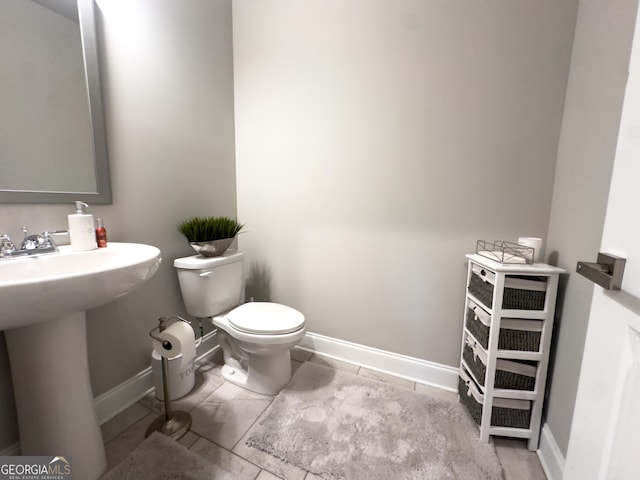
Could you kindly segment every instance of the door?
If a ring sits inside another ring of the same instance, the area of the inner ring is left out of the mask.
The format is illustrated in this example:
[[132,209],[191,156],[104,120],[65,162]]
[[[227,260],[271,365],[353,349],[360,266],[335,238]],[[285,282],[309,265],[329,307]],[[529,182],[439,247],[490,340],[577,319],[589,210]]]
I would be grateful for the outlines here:
[[625,96],[603,236],[601,250],[627,259],[621,291],[608,291],[595,286],[573,421],[565,468],[564,479],[569,480],[601,479],[606,480],[637,480],[640,476],[640,378],[640,28],[637,20]]

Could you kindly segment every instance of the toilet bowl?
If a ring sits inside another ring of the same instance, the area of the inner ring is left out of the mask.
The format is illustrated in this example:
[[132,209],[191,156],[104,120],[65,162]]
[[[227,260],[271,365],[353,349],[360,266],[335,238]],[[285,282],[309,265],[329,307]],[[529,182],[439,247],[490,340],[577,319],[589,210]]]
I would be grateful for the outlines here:
[[305,334],[304,316],[297,310],[281,304],[265,302],[251,302],[239,306],[224,315],[213,317],[212,322],[218,329],[219,340],[223,351],[224,363],[221,374],[225,380],[258,393],[274,395],[291,379],[291,369],[290,350],[301,341]]
[[258,393],[276,395],[291,378],[290,350],[302,340],[306,331],[304,315],[296,309],[276,303],[266,302],[256,302],[242,303],[244,279],[243,253],[236,250],[229,250],[219,257],[206,257],[198,255],[176,259],[173,263],[177,270],[182,295],[187,312],[194,317],[211,319],[212,324],[217,328],[217,336],[223,353],[224,363],[221,374],[226,381]]

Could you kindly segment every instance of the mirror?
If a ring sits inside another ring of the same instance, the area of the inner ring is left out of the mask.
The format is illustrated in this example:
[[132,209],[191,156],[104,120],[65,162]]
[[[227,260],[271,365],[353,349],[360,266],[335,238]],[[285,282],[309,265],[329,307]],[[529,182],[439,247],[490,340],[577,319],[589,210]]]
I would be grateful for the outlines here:
[[66,203],[79,200],[92,204],[111,204],[111,192],[101,89],[94,0],[1,0],[0,9],[0,89],[3,93],[0,101],[0,203]]

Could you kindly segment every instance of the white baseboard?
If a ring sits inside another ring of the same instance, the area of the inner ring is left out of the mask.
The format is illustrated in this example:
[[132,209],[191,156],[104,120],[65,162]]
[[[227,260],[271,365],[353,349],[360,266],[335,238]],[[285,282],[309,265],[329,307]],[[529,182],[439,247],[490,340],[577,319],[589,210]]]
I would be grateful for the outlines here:
[[540,461],[548,480],[562,480],[564,475],[565,459],[551,431],[546,423],[542,425],[539,448],[537,452]]
[[153,387],[152,369],[149,367],[134,376],[94,399],[97,416],[100,426],[145,396]]
[[[307,333],[299,346],[300,348],[376,370],[421,383],[453,391],[457,390],[457,368],[373,348],[313,333]],[[99,396],[94,399],[99,423],[103,424],[145,396],[153,387],[152,371],[150,366],[131,378]],[[197,354],[199,359],[219,348],[214,331],[206,335],[198,347]]]
[[[99,425],[103,424],[142,398],[154,388],[153,381],[152,368],[148,367],[134,376],[94,399]],[[202,342],[198,345],[196,355],[196,361],[212,353],[219,348],[218,342],[216,338],[216,331],[212,331],[204,336]]]
[[21,453],[20,448],[20,444],[21,443],[17,442],[1,450],[0,451],[0,457],[9,456],[20,456]]
[[451,391],[457,391],[458,377],[458,368],[440,364],[341,340],[313,333],[307,333],[298,347],[310,351],[379,371],[420,383],[433,386]]

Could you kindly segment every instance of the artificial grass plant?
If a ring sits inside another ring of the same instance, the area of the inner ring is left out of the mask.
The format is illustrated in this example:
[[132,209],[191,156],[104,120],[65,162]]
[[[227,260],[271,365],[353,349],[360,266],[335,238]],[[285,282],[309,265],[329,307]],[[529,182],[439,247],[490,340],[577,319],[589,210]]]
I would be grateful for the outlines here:
[[235,237],[244,225],[239,223],[235,220],[225,216],[215,217],[198,217],[196,216],[180,222],[177,226],[178,231],[184,235],[190,242],[201,242],[231,238]]

